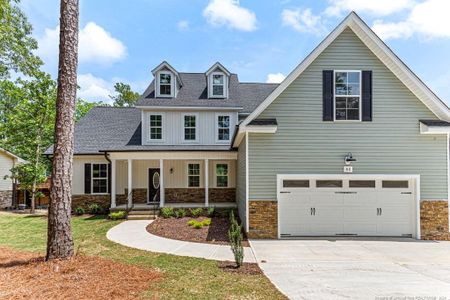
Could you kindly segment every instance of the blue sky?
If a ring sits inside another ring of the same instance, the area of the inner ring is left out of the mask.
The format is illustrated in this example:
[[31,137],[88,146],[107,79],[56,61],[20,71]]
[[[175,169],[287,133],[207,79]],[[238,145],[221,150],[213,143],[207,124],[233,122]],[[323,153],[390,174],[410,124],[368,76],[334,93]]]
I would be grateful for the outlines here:
[[[113,0],[80,0],[80,31],[79,96],[91,101],[108,101],[108,95],[113,94],[113,84],[118,81],[129,83],[137,91],[141,93],[152,78],[151,70],[165,59],[179,71],[204,72],[215,62],[219,61],[231,71],[238,74],[241,81],[261,82],[282,80],[351,10],[355,10],[387,43],[408,66],[436,92],[446,103],[450,105],[450,18],[446,15],[450,8],[450,0],[325,0],[321,1],[269,0]],[[22,0],[22,6],[34,28],[34,34],[40,45],[38,53],[45,61],[44,69],[56,78],[59,11],[59,0]]]

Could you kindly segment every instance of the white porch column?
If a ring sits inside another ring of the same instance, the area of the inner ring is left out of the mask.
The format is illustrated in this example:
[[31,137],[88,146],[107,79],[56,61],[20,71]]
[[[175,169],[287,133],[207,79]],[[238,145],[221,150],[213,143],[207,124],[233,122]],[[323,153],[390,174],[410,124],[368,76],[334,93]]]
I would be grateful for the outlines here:
[[113,159],[111,161],[111,175],[110,173],[111,178],[110,183],[111,181],[111,188],[110,186],[111,196],[111,208],[115,208],[116,206],[116,161],[117,160]]
[[204,183],[205,189],[205,207],[208,207],[209,203],[209,167],[209,160],[207,159],[205,159],[204,163],[205,173],[205,185]]
[[160,159],[160,207],[164,207],[165,201],[165,197],[164,180],[164,160],[162,159]]
[[128,159],[128,196],[127,194],[128,200],[128,207],[131,208],[132,204],[132,165],[133,161],[132,159]]

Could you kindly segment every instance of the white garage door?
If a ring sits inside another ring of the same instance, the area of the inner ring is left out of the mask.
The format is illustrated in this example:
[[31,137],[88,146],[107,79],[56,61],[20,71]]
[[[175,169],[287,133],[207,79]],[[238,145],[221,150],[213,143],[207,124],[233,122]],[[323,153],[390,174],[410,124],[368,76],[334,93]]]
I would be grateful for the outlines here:
[[411,237],[416,235],[416,221],[415,181],[414,177],[397,176],[343,175],[328,176],[318,175],[278,175],[279,227],[280,237],[307,236],[393,236]]

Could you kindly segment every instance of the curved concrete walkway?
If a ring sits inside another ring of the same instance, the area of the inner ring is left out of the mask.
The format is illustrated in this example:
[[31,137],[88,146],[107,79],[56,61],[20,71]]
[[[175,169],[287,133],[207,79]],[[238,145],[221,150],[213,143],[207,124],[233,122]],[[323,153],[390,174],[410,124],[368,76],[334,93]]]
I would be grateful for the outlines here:
[[[212,244],[188,242],[164,238],[148,233],[146,227],[153,221],[143,220],[138,220],[134,221],[125,221],[111,228],[107,233],[107,239],[125,246],[153,252],[163,253],[200,258],[223,261],[234,261],[233,254],[229,246]],[[256,260],[251,247],[244,247],[244,262],[251,262],[255,264]]]

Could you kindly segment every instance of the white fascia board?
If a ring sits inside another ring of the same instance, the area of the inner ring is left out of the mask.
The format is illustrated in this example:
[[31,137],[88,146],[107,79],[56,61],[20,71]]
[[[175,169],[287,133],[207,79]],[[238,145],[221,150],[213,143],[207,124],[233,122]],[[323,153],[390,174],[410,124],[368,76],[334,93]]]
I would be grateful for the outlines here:
[[205,72],[205,75],[208,76],[214,71],[218,68],[221,70],[229,77],[232,74],[219,62],[217,62]]
[[247,126],[239,126],[239,127],[236,138],[234,140],[233,147],[238,147],[247,133],[266,133],[272,134],[276,133],[277,129],[277,125],[264,126],[251,125]]
[[178,72],[166,61],[164,61],[161,63],[151,71],[154,76],[156,72],[165,67],[168,69],[177,76],[178,76]]
[[186,110],[193,111],[197,110],[198,111],[238,111],[244,109],[241,107],[216,107],[186,106],[134,106],[137,108],[147,110],[162,110],[166,111],[175,110],[181,111]]
[[450,126],[429,126],[425,124],[421,123],[420,124],[420,133],[423,134],[450,134]]
[[242,122],[244,126],[248,124],[262,113],[290,84],[303,73],[318,56],[344,31],[348,26],[363,42],[408,88],[441,120],[450,121],[450,110],[388,47],[384,43],[362,20],[356,13],[352,12],[296,67],[273,92]]

